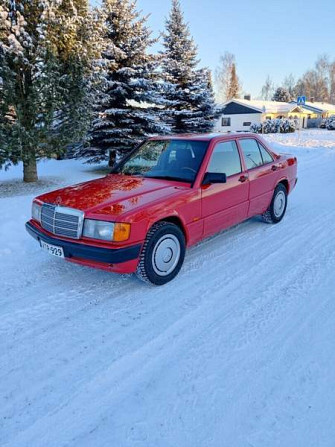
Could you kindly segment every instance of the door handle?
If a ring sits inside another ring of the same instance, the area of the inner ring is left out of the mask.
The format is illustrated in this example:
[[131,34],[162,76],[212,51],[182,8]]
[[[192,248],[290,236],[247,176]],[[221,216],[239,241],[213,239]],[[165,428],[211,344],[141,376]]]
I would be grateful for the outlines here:
[[279,168],[275,165],[272,165],[271,170],[273,171],[275,171]]
[[239,180],[241,183],[245,182],[248,178],[248,176],[247,175],[244,175],[240,176]]

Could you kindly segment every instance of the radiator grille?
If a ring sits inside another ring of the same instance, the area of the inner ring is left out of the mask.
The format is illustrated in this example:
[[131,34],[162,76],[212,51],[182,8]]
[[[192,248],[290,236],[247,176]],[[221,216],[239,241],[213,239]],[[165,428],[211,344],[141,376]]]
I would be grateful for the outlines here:
[[70,208],[63,207],[50,204],[43,204],[41,211],[41,226],[47,231],[56,235],[77,239],[80,238],[82,231],[84,216],[84,212]]

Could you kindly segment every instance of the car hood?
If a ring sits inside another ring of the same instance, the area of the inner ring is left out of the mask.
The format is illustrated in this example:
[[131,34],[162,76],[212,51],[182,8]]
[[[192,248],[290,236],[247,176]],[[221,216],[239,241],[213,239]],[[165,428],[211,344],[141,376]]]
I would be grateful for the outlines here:
[[152,202],[161,201],[170,196],[178,193],[182,189],[189,188],[189,184],[158,179],[153,179],[115,174],[94,180],[67,187],[41,195],[37,199],[45,203],[49,203],[81,210],[87,215],[92,214],[110,216],[114,218],[134,209]]

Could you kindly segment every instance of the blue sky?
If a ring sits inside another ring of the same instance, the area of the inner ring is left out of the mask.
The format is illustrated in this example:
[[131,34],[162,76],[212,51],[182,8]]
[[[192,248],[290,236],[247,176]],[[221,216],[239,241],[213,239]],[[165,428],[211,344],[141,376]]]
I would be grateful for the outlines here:
[[[306,70],[312,67],[318,55],[327,53],[331,59],[335,59],[335,0],[314,1],[308,0],[181,0],[185,18],[198,47],[201,66],[207,66],[214,70],[218,63],[220,55],[227,51],[232,52],[236,57],[238,74],[242,82],[244,91],[255,97],[259,94],[268,73],[276,84],[280,84],[286,75],[291,73],[297,78]],[[144,14],[150,14],[148,22],[156,36],[164,26],[164,20],[170,9],[170,0],[137,0],[138,9],[142,10]]]

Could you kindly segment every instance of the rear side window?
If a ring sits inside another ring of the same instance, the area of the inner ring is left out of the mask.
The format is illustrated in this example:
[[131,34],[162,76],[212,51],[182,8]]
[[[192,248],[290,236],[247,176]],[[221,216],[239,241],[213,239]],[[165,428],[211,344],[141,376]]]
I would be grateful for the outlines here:
[[262,145],[258,143],[261,153],[264,164],[273,162],[273,158],[272,157]]
[[241,165],[240,158],[236,143],[235,141],[228,141],[226,142],[222,142],[217,144],[214,149],[209,163],[207,171],[217,173],[225,173],[227,177],[241,172]]
[[243,152],[246,165],[247,169],[251,169],[262,165],[263,164],[263,160],[261,154],[260,149],[256,140],[254,139],[240,139],[239,142]]

